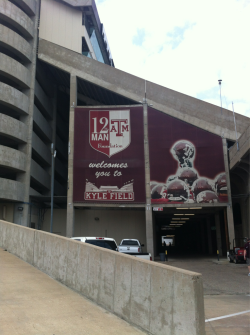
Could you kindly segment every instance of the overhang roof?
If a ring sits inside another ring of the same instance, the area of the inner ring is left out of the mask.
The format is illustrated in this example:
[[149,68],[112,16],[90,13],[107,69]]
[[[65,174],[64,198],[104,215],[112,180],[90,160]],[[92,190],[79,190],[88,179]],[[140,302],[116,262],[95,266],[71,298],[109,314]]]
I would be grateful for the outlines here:
[[[111,103],[112,97],[116,96],[124,99],[124,104],[134,104],[143,99],[145,95],[145,80],[99,62],[45,40],[39,40],[38,58],[45,63],[50,64],[54,71],[58,70],[77,76],[79,85],[79,93],[97,99],[103,99],[104,104],[116,104],[115,100]],[[148,81],[146,81],[147,95],[147,100],[155,109],[196,126],[200,128],[231,140],[235,141],[235,131],[233,113],[226,109],[222,109],[219,107],[164,87]],[[250,124],[250,119],[240,114],[236,114],[237,131],[241,135]],[[123,104],[121,101],[117,101],[119,105]]]
[[74,7],[90,6],[92,6],[93,0],[59,0],[66,3]]

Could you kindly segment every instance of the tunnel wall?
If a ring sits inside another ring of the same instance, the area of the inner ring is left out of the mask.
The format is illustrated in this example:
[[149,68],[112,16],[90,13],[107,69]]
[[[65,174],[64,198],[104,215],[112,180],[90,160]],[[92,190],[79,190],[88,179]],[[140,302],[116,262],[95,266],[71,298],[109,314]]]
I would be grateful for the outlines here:
[[139,259],[113,251],[104,249],[63,237],[6,222],[0,220],[0,247],[19,257],[68,287],[73,289],[109,311],[150,334],[159,335],[185,335],[189,334],[198,335],[205,334],[204,304],[202,279],[200,274],[149,261]]

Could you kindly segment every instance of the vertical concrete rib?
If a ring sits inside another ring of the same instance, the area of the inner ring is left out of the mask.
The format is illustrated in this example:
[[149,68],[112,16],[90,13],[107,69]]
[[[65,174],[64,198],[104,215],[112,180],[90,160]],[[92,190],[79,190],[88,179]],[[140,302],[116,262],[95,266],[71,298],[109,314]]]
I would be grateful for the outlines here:
[[224,162],[226,175],[227,183],[228,202],[227,211],[228,234],[229,240],[229,249],[232,249],[233,247],[233,241],[235,237],[234,222],[232,205],[231,192],[230,175],[229,171],[228,152],[227,141],[224,137],[222,140],[223,144],[223,148]]
[[74,236],[74,224],[75,216],[73,200],[73,168],[74,146],[74,108],[77,104],[77,78],[75,75],[71,75],[70,80],[70,107],[69,130],[69,145],[68,170],[68,182],[67,205],[67,214],[66,233],[66,237],[70,237]]
[[150,180],[150,168],[149,155],[148,134],[148,107],[147,103],[143,104],[144,126],[144,145],[145,173],[146,195],[145,217],[146,221],[146,233],[147,247],[147,251],[152,254],[152,259],[154,259],[154,249],[153,228],[153,223],[152,214],[151,201]]

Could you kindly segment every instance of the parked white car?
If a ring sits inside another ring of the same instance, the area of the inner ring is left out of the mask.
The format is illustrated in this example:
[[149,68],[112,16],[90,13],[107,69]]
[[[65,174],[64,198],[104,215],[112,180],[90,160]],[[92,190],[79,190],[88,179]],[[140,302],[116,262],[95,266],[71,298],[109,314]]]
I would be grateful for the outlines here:
[[142,251],[143,244],[141,245],[139,241],[140,240],[134,239],[123,239],[118,247],[119,252],[126,253],[141,253]]
[[142,247],[144,247],[144,244],[142,244],[136,239],[123,239],[118,247],[118,251],[127,255],[129,255],[137,257],[141,259],[150,260],[152,261],[152,257],[150,253],[142,253]]
[[113,238],[101,237],[72,237],[71,239],[94,245],[100,247],[105,248],[111,250],[118,251],[117,243],[116,242]]

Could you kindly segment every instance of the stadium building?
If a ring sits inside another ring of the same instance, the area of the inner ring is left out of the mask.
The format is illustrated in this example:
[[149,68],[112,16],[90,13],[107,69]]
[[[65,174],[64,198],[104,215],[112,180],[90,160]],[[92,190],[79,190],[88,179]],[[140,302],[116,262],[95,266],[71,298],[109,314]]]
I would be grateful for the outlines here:
[[[106,236],[115,238],[118,243],[124,238],[138,238],[153,255],[158,255],[164,238],[172,241],[173,253],[216,254],[217,250],[223,255],[232,248],[234,239],[249,236],[250,203],[249,192],[249,173],[250,119],[237,113],[234,117],[232,112],[131,75],[115,68],[104,27],[100,20],[94,0],[0,0],[0,219],[36,229],[51,231],[51,207],[53,203],[53,233],[65,236]],[[235,136],[235,122],[238,130],[238,142]]]

